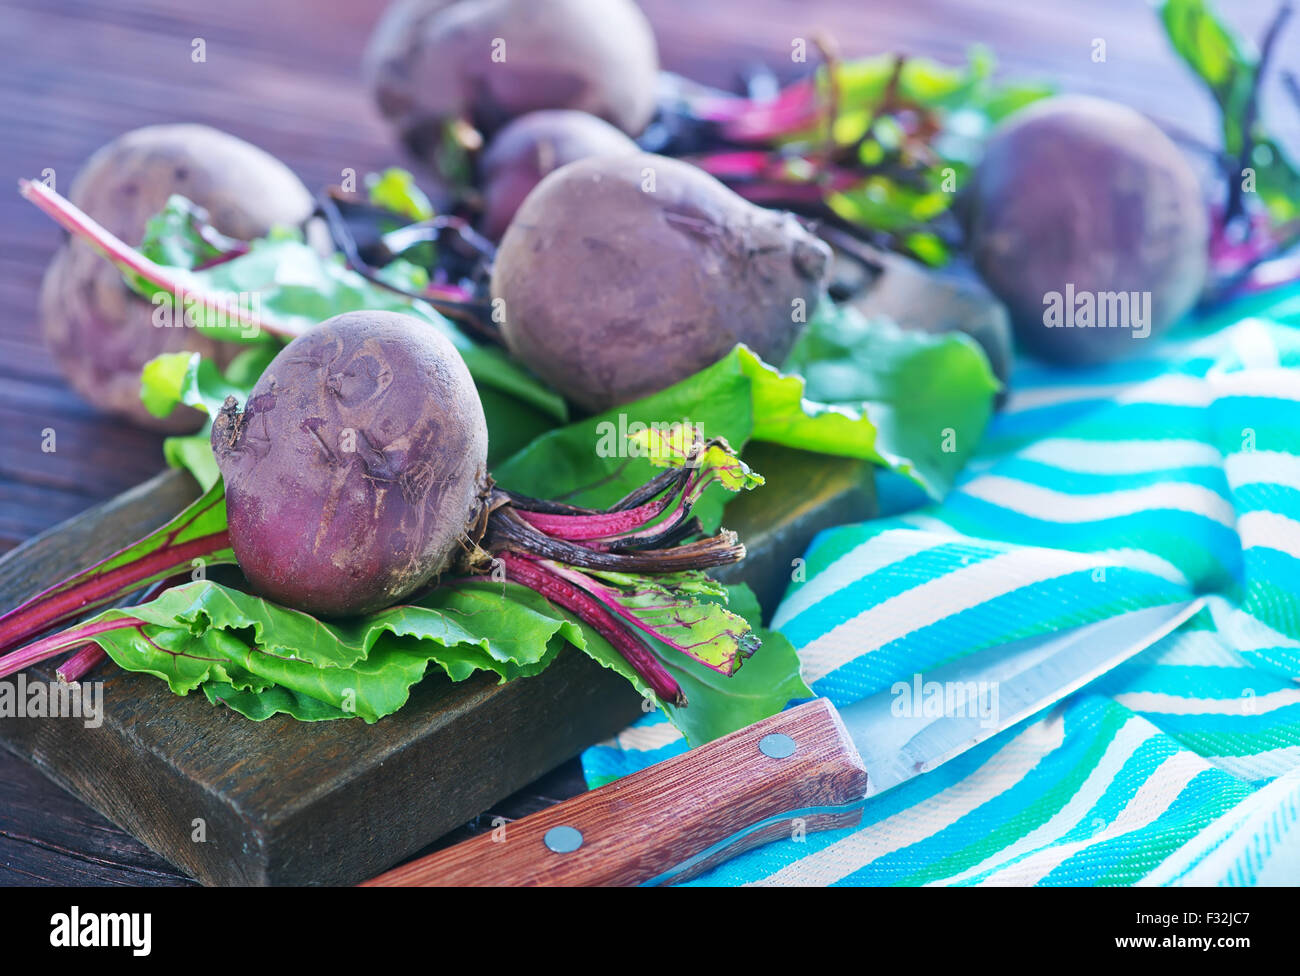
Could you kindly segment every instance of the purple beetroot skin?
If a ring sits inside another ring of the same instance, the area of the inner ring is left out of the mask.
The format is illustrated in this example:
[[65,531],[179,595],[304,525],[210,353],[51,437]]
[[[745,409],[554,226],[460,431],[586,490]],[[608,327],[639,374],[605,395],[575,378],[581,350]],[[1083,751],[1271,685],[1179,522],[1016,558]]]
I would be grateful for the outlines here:
[[656,45],[648,20],[631,0],[399,0],[380,18],[365,55],[365,73],[380,108],[415,154],[437,168],[446,168],[445,145],[451,123],[465,123],[489,139],[515,117],[543,109],[577,109],[601,118],[632,135],[641,133],[654,112],[658,61]]
[[489,144],[480,161],[479,172],[484,202],[481,230],[492,240],[499,240],[527,195],[550,172],[577,160],[594,156],[630,155],[639,151],[637,144],[615,126],[585,112],[557,109],[529,113],[511,122]]
[[717,361],[742,342],[772,364],[782,364],[818,301],[830,263],[830,249],[791,215],[756,207],[698,168],[678,160],[644,154],[592,157],[567,165],[546,176],[524,202],[502,240],[493,269],[492,294],[504,313],[503,334],[510,351],[573,401],[595,412],[662,390]]
[[212,445],[225,482],[230,539],[242,571],[258,592],[283,604],[329,618],[367,612],[393,604],[449,569],[457,555],[472,544],[490,482],[487,475],[487,428],[477,392],[463,360],[451,344],[425,322],[396,313],[361,311],[336,316],[288,344],[271,362],[240,413],[232,397],[213,424]]
[[[181,194],[207,210],[213,227],[243,241],[266,235],[274,225],[298,225],[314,210],[311,194],[285,165],[259,148],[224,132],[197,124],[151,125],[125,133],[96,152],[71,184],[69,200],[112,233],[133,246],[141,242],[147,223],[173,194]],[[239,351],[239,345],[219,341],[192,328],[154,327],[155,305],[134,293],[124,282],[120,271],[84,241],[71,240],[58,249],[42,281],[40,307],[43,336],[69,383],[87,400],[138,425],[171,432],[193,430],[201,424],[201,416],[189,407],[180,406],[163,420],[146,411],[140,399],[140,373],[146,363],[160,354],[192,350],[224,367]]]
[[[1207,266],[1208,215],[1197,177],[1177,146],[1155,125],[1132,108],[1091,97],[1065,96],[1044,100],[1017,113],[992,134],[972,184],[970,226],[973,257],[981,276],[1008,308],[1020,344],[1038,356],[1065,364],[1091,364],[1138,352],[1142,345],[1134,336],[1155,335],[1189,311],[1203,288]],[[1099,322],[1104,305],[1108,326],[1078,326],[1077,322]]]

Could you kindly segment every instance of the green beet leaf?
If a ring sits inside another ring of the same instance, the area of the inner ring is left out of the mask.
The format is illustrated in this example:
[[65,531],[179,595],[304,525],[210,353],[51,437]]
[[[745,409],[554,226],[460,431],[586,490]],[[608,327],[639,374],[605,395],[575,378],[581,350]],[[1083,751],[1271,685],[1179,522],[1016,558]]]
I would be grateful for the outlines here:
[[233,250],[242,248],[242,243],[220,236],[206,223],[207,215],[202,209],[181,195],[173,194],[169,198],[162,211],[150,218],[146,225],[145,233],[138,250],[151,260],[161,265],[190,270],[224,257]]
[[[199,580],[168,590],[147,604],[107,610],[80,627],[123,668],[165,679],[173,692],[183,695],[199,689],[210,699],[257,721],[281,712],[305,721],[358,717],[372,723],[405,705],[412,686],[432,671],[460,682],[479,670],[496,674],[501,681],[530,676],[546,668],[567,642],[620,673],[648,695],[624,660],[597,634],[529,589],[508,582],[462,581],[435,589],[414,602],[351,621],[327,622],[208,580]],[[764,646],[730,679],[652,639],[653,648],[686,689],[691,706],[667,712],[692,743],[704,742],[780,710],[791,698],[808,695],[793,648],[777,633],[759,631]],[[745,588],[728,588],[733,613],[756,625],[758,606]],[[698,588],[709,599],[722,599],[712,585]]]
[[[1251,101],[1259,96],[1259,56],[1231,31],[1205,0],[1164,0],[1158,10],[1168,39],[1176,53],[1205,84],[1219,108],[1224,151],[1234,159],[1241,155],[1247,134],[1243,127],[1247,119],[1252,120],[1250,165],[1255,171],[1255,192],[1275,223],[1282,224],[1300,217],[1300,172],[1292,162],[1286,149],[1265,130],[1260,113],[1249,111]],[[1274,56],[1281,54],[1280,43]]]
[[365,180],[369,202],[374,205],[416,221],[428,220],[435,216],[435,211],[428,197],[418,186],[412,173],[402,168],[391,167],[380,173],[369,173]]
[[[886,321],[868,321],[854,310],[823,300],[782,373],[741,345],[722,360],[662,392],[544,434],[493,471],[503,486],[529,494],[590,506],[609,505],[654,475],[653,464],[636,442],[653,426],[686,420],[699,424],[709,437],[722,437],[739,449],[751,438],[811,452],[869,460],[907,475],[933,497],[941,498],[976,447],[989,419],[999,385],[979,344],[959,332],[939,335],[905,331]],[[710,489],[697,510],[707,529],[717,527],[728,494]]]
[[636,576],[609,572],[589,571],[588,576],[599,578],[606,605],[618,605],[641,631],[725,676],[732,676],[762,644],[745,619],[725,608],[722,604],[702,597],[726,597],[726,589],[702,572],[695,571],[659,576]]
[[208,580],[200,580],[170,589],[146,605],[108,610],[79,628],[92,631],[104,623],[120,626],[89,635],[125,670],[148,673],[166,681],[173,692],[183,695],[200,688],[254,719],[283,711],[301,718],[360,717],[371,723],[401,707],[431,663],[453,680],[463,680],[476,671],[492,671],[503,681],[540,673],[566,641],[581,644],[584,635],[540,596],[514,584],[467,581],[435,590],[420,601],[349,621],[329,623]]
[[654,465],[660,467],[684,467],[689,463],[696,471],[695,477],[700,480],[715,479],[729,491],[735,493],[761,486],[766,480],[733,454],[729,444],[717,439],[704,442],[703,449],[697,454],[693,453],[694,444],[703,434],[694,425],[674,424],[648,427],[630,435],[629,440]]
[[[771,389],[769,401],[785,403],[784,411],[770,410],[775,429],[757,427],[754,437],[795,447],[873,460],[909,477],[934,498],[941,499],[976,448],[992,414],[994,398],[1000,386],[980,346],[960,331],[935,335],[901,329],[889,321],[867,319],[852,308],[823,302],[787,363],[788,369],[803,376],[765,380]],[[808,420],[799,419],[800,412],[811,414]]]
[[212,487],[221,476],[210,446],[211,423],[227,396],[234,395],[242,402],[280,347],[274,342],[263,342],[241,351],[223,374],[212,361],[201,358],[200,354],[187,352],[163,354],[148,362],[142,372],[141,398],[147,409],[156,416],[165,417],[179,405],[194,407],[207,418],[202,428],[194,434],[168,437],[164,442],[164,454],[170,466],[188,470],[205,489]]

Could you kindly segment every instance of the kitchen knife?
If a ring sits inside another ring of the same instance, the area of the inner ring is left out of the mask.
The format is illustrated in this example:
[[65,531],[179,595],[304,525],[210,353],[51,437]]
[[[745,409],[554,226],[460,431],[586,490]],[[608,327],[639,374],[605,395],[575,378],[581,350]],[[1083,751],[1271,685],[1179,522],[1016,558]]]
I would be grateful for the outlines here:
[[839,710],[823,698],[803,704],[707,744],[482,835],[401,866],[365,883],[369,886],[450,885],[605,885],[668,884],[688,879],[752,847],[791,835],[796,826],[806,831],[847,827],[859,823],[865,803],[880,793],[936,767],[1053,704],[1157,642],[1202,609],[1200,599],[1132,611],[1106,620],[990,648],[957,660]]

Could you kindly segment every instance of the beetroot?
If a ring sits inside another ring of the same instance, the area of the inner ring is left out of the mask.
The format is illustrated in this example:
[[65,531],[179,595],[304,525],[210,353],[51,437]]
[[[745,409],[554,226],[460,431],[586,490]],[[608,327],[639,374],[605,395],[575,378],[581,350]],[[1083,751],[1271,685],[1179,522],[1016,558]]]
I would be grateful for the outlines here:
[[445,172],[449,169],[448,136],[462,148],[475,148],[466,128],[488,139],[515,117],[540,109],[565,108],[590,112],[635,136],[646,126],[654,110],[658,64],[653,32],[633,0],[406,0],[391,7],[377,25],[366,55],[365,72],[381,109],[416,155]]
[[356,311],[332,318],[284,347],[257,383],[242,414],[229,402],[213,424],[212,445],[225,480],[231,541],[242,571],[260,592],[284,604],[332,617],[390,606],[448,568],[478,517],[487,488],[487,429],[477,392],[462,359],[447,339],[405,315]]
[[481,227],[484,234],[495,241],[500,239],[523,201],[544,176],[564,165],[590,156],[629,155],[639,151],[636,143],[615,126],[584,112],[557,109],[529,113],[511,122],[492,140],[479,163],[479,180],[483,193],[484,212]]
[[[142,239],[148,219],[161,210],[171,194],[182,194],[208,211],[212,225],[224,234],[244,240],[264,236],[275,224],[296,225],[307,219],[313,210],[312,196],[288,168],[264,151],[227,133],[197,124],[147,126],[124,134],[95,153],[72,184],[68,198],[113,234],[134,245]],[[172,432],[195,429],[203,420],[192,408],[179,407],[165,420],[152,416],[140,402],[140,373],[146,362],[163,353],[190,350],[224,366],[240,349],[188,328],[158,328],[153,325],[155,306],[128,289],[119,270],[83,242],[75,239],[60,247],[45,274],[40,297],[41,323],[46,342],[68,381],[84,398],[139,425]]]
[[688,163],[648,154],[587,158],[550,173],[528,196],[501,242],[492,276],[492,294],[504,312],[503,335],[512,352],[572,400],[595,412],[660,390],[723,358],[738,343],[745,343],[767,361],[779,365],[788,354],[818,299],[830,264],[830,249],[790,215],[758,208]]
[[972,184],[970,230],[974,261],[983,278],[1008,307],[1019,341],[1033,353],[1066,364],[1096,363],[1139,349],[1135,339],[1161,331],[1188,311],[1202,291],[1207,269],[1208,217],[1196,176],[1178,148],[1151,122],[1131,108],[1094,98],[1072,96],[1047,99],[1019,112],[992,135]]

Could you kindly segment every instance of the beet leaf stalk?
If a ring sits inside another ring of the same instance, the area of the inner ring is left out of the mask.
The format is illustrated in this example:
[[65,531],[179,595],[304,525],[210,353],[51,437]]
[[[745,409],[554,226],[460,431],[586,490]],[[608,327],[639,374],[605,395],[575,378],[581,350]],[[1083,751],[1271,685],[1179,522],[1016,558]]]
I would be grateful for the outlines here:
[[[185,297],[186,302],[234,329],[260,330],[287,341],[302,333],[299,325],[263,310],[254,314],[226,296],[205,288],[189,269],[161,264],[119,238],[54,190],[39,181],[19,180],[20,194],[73,236],[82,239],[118,268],[133,288],[151,297],[159,293]],[[425,302],[440,313],[468,327],[480,339],[500,344],[499,332],[491,322],[486,303],[478,300],[463,287],[452,283],[435,283],[418,293],[394,284],[361,258],[354,245],[343,250],[349,267],[373,284],[406,297]],[[186,233],[202,242],[201,258],[192,270],[204,270],[249,254],[250,244],[224,236],[209,224],[206,211],[183,198],[172,198],[167,207],[185,211]],[[421,235],[432,239],[444,228],[468,234],[468,229],[453,218],[440,218],[436,223],[424,222],[394,231],[391,246],[408,249],[418,243]],[[328,224],[332,232],[339,233],[333,223]],[[379,245],[386,247],[390,241],[384,238]]]
[[721,606],[726,591],[703,571],[743,559],[745,549],[728,529],[706,536],[691,509],[713,483],[736,492],[762,484],[763,479],[749,469],[723,439],[705,440],[694,425],[676,424],[649,428],[632,438],[639,450],[655,464],[669,469],[607,510],[596,510],[557,505],[494,489],[486,529],[478,551],[468,558],[470,570],[485,557],[499,560],[507,578],[535,590],[576,615],[607,639],[662,701],[682,708],[688,703],[682,689],[645,639],[651,638],[726,676],[732,675],[760,644],[746,621]]
[[116,601],[149,584],[202,567],[235,562],[226,530],[225,497],[220,481],[186,509],[151,534],[113,554],[93,566],[50,587],[0,617],[0,652],[14,648],[54,627]]
[[57,667],[56,675],[60,681],[70,684],[78,681],[96,666],[107,658],[107,654],[103,649],[93,642],[88,642]]
[[144,632],[145,622],[131,617],[116,616],[111,619],[97,618],[34,641],[19,649],[0,658],[0,678],[4,678],[37,664],[74,650],[80,656],[88,642],[92,642],[97,635],[128,627],[138,630],[142,637],[148,639]]
[[688,702],[680,686],[663,665],[657,660],[644,642],[628,631],[602,603],[539,562],[511,553],[503,553],[501,558],[508,579],[526,586],[573,613],[594,629],[614,647],[660,699],[683,708]]
[[282,338],[293,338],[294,330],[277,322],[274,317],[254,315],[227,297],[208,293],[196,283],[188,271],[159,264],[118,238],[58,193],[41,182],[19,180],[20,193],[73,236],[86,242],[118,268],[130,283],[151,294],[159,292],[186,296],[187,300],[238,329],[262,330]]
[[[73,683],[78,681],[107,658],[107,654],[96,642],[90,641],[78,648],[56,668],[56,678],[65,683]],[[191,580],[191,573],[183,573],[164,580],[160,580],[126,599],[123,603],[128,604],[147,603],[172,586],[180,585]]]

